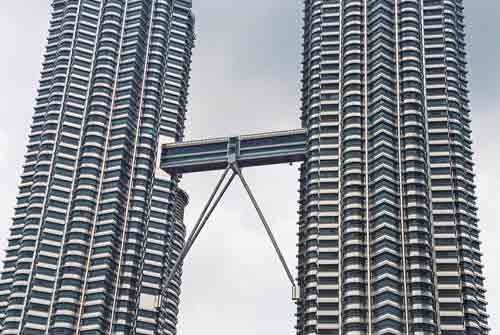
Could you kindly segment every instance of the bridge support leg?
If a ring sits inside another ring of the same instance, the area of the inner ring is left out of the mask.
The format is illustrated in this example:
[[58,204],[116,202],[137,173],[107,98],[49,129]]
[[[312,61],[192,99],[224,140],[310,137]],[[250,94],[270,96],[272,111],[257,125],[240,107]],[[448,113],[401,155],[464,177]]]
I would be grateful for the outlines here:
[[[160,299],[166,292],[170,283],[177,272],[180,266],[213,212],[235,177],[237,175],[241,181],[253,205],[256,210],[263,225],[271,241],[281,263],[292,286],[292,296],[293,300],[299,300],[299,293],[290,270],[284,258],[273,234],[257,202],[236,161],[232,161],[228,166],[222,175],[191,232],[182,250],[178,259],[169,274],[162,290]],[[233,172],[214,201],[213,201],[227,175],[230,170]],[[161,299],[158,307],[161,308]]]
[[250,188],[243,175],[241,170],[235,162],[231,166],[233,170],[238,176],[242,183],[253,205],[256,210],[263,225],[272,243],[276,253],[281,263],[292,286],[292,296],[293,300],[298,300],[298,292],[295,283],[294,279],[278,245],[274,236],[267,221],[264,216],[262,211],[257,202]]
[[[178,259],[174,265],[168,276],[163,290],[167,290],[169,285],[173,278],[173,277],[178,270],[184,259],[199,235],[208,220],[220,201],[222,197],[225,193],[233,180],[236,174],[234,171],[231,176],[224,186],[212,205],[212,202],[214,198],[219,190],[231,167],[228,167],[223,173],[210,197],[191,232],[182,250]],[[162,292],[162,294],[166,292]]]

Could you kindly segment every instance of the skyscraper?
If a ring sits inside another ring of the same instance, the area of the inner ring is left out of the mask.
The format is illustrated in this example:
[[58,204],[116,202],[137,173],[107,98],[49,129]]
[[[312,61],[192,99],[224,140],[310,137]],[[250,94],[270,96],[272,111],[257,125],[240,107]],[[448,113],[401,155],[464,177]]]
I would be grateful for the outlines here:
[[476,335],[488,333],[485,295],[482,270],[471,144],[470,113],[467,89],[463,0],[305,0],[302,108],[302,125],[309,135],[307,145],[308,154],[301,173],[299,240],[299,282],[303,297],[298,306],[297,334],[409,334]]
[[[156,162],[159,143],[182,140],[183,134],[191,54],[194,38],[190,0],[53,0],[47,44],[15,212],[0,284],[0,334],[152,334],[157,329],[157,309],[162,282],[184,242],[183,210],[188,196],[177,187],[177,182],[161,171]],[[162,323],[164,334],[174,334],[180,288],[180,275],[174,278],[163,301],[167,322]]]

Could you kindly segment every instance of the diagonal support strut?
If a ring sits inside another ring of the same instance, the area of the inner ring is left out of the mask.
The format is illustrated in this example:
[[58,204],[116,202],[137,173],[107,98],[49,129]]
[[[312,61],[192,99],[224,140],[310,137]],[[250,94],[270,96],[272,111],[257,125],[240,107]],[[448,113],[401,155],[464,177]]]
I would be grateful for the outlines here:
[[292,286],[293,292],[293,300],[298,300],[298,292],[295,283],[294,279],[278,245],[274,236],[267,221],[264,216],[262,211],[259,206],[250,188],[243,175],[241,170],[236,163],[232,163],[231,167],[238,176],[242,183],[253,205],[256,210],[267,233],[267,234],[271,241],[281,263]]
[[[288,278],[292,285],[292,299],[296,301],[299,297],[298,291],[294,280],[290,270],[285,260],[270,228],[254,196],[240,169],[235,161],[229,163],[219,180],[201,213],[182,250],[179,257],[173,267],[168,276],[161,293],[160,298],[165,294],[168,287],[174,276],[178,271],[185,258],[213,212],[237,174],[241,181],[255,208],[259,216],[270,239]],[[226,182],[221,191],[215,199],[215,197],[227,175],[231,169],[233,173]],[[161,303],[158,307],[161,307]]]
[[218,182],[197,221],[186,242],[186,243],[181,251],[180,255],[174,266],[170,272],[165,284],[164,290],[167,290],[168,286],[173,278],[178,269],[181,264],[202,230],[211,215],[220,201],[222,197],[228,188],[235,177],[236,173],[234,172],[224,186],[212,205],[212,202],[219,189],[227,175],[230,169],[228,166],[224,172]]

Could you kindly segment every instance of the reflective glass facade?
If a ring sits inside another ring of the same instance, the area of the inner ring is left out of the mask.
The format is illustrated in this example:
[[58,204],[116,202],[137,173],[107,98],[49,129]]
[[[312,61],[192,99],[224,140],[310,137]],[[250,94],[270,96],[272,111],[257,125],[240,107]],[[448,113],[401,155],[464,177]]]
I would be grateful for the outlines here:
[[303,65],[302,124],[308,131],[308,157],[301,169],[298,275],[302,298],[298,305],[297,334],[406,334],[479,335],[488,334],[485,294],[483,280],[471,144],[470,111],[467,93],[463,0],[305,0]]
[[[0,287],[0,334],[154,334],[158,324],[157,307],[163,280],[184,242],[183,210],[188,196],[177,187],[177,182],[161,171],[157,162],[159,142],[181,141],[183,135],[191,54],[194,40],[191,0],[53,0],[48,38],[29,139]],[[176,276],[163,300],[167,310],[162,327],[163,334],[175,334],[181,277]]]

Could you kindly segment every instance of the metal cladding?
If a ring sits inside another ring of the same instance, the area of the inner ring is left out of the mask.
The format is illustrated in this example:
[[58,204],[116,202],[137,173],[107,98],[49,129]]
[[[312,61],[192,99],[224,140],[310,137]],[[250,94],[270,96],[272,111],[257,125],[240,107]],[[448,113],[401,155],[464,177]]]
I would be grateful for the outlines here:
[[302,124],[308,131],[308,154],[301,171],[298,272],[302,300],[298,305],[297,334],[437,334],[448,335],[488,333],[485,294],[483,280],[471,145],[470,112],[467,94],[463,6],[463,0],[305,0],[304,24]]
[[[177,187],[177,183],[157,167],[156,159],[159,142],[181,140],[183,136],[194,22],[191,12],[191,1],[174,0],[53,0],[48,38],[16,209],[0,284],[0,334],[153,334],[158,324],[157,303],[162,281],[169,263],[175,261],[176,253],[183,245],[185,230],[181,215],[188,198]],[[177,275],[169,289],[165,334],[175,334],[180,281]]]
[[[244,167],[301,161],[298,258],[297,335],[488,335],[488,329],[473,169],[464,33],[463,0],[304,0],[302,129],[181,143],[184,126],[194,21],[189,0],[54,0],[47,48],[12,228],[0,285],[0,334],[176,334],[181,272],[175,271],[235,175],[241,179],[295,288],[295,284],[264,217],[239,168]],[[178,186],[178,173],[226,169],[185,246],[184,208],[189,198]],[[230,169],[234,172],[211,205],[213,199]]]

